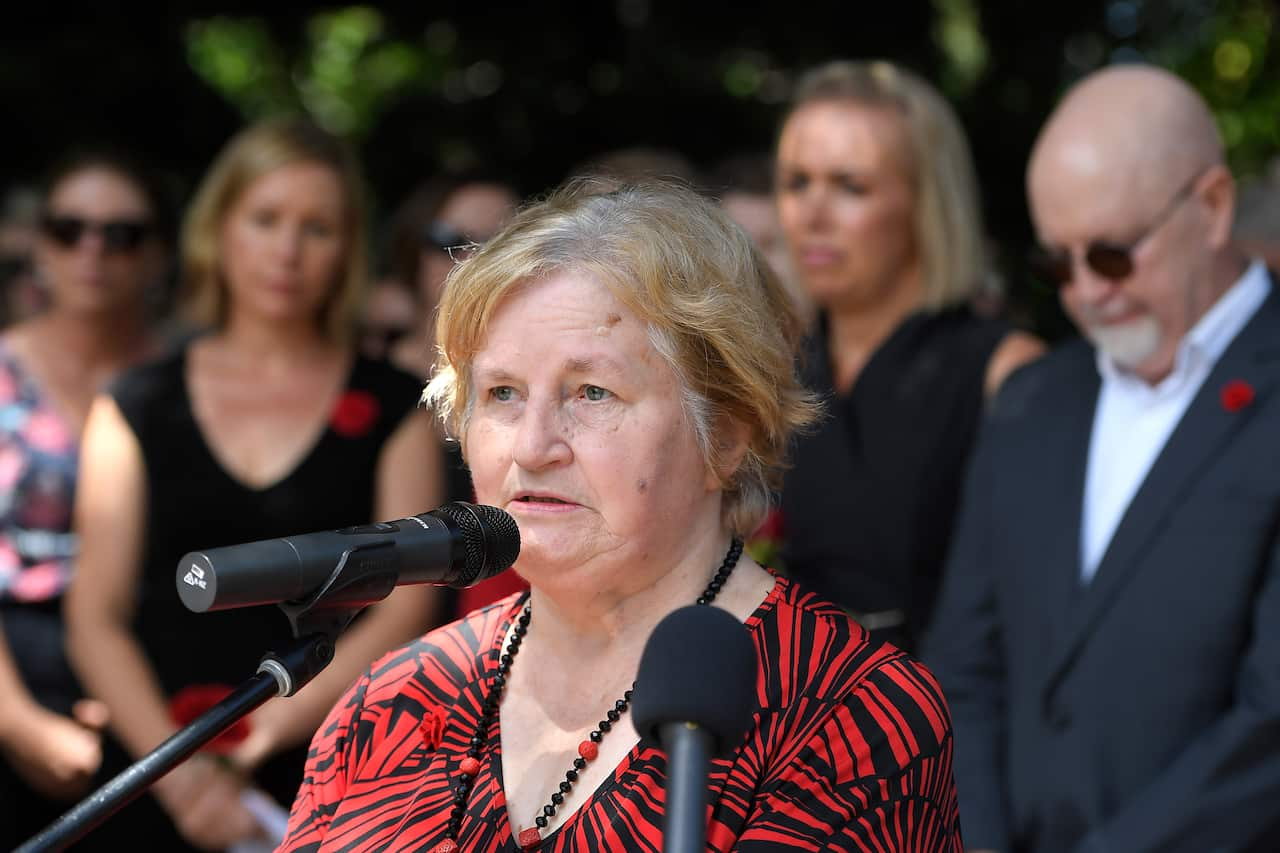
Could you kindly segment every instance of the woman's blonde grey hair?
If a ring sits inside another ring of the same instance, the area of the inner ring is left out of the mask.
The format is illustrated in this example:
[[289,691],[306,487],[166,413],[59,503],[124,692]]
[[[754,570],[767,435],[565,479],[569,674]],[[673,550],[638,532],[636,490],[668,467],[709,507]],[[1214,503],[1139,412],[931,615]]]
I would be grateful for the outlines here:
[[926,303],[935,308],[967,301],[983,284],[989,273],[976,172],[965,133],[952,107],[931,85],[915,74],[886,61],[836,61],[812,69],[799,80],[782,124],[803,107],[820,102],[848,102],[891,109],[900,115],[908,146],[908,168],[916,196],[914,220]]
[[368,279],[365,213],[362,182],[354,155],[343,141],[304,119],[284,118],[259,122],[238,133],[223,149],[206,174],[191,203],[183,223],[181,244],[183,309],[189,321],[200,327],[219,327],[226,322],[229,310],[229,293],[221,265],[221,233],[228,214],[250,185],[270,172],[296,163],[316,163],[334,171],[342,188],[344,205],[344,261],[319,317],[322,332],[332,341],[349,342]]
[[[437,320],[438,360],[423,398],[436,409],[451,433],[463,439],[474,401],[471,368],[497,305],[518,286],[561,272],[575,272],[599,281],[648,326],[651,343],[673,368],[681,383],[683,406],[708,466],[719,477],[724,493],[723,514],[726,525],[741,536],[751,534],[766,514],[783,467],[789,436],[816,416],[817,404],[796,380],[795,353],[802,330],[791,301],[745,233],[712,202],[688,188],[660,181],[623,185],[611,181],[586,179],[572,182],[519,213],[507,227],[449,275]],[[746,453],[733,471],[725,454],[733,448],[734,421],[749,431]]]

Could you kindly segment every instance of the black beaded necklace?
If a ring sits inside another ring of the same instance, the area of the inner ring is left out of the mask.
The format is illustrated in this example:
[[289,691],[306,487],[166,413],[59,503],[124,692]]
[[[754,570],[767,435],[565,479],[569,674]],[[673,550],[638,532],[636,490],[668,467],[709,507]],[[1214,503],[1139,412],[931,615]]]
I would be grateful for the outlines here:
[[[452,811],[446,832],[446,839],[434,847],[432,853],[456,853],[458,846],[456,842],[473,780],[480,768],[479,757],[485,746],[488,730],[497,712],[511,666],[527,632],[531,619],[531,601],[526,603],[513,629],[511,638],[499,661],[499,666],[490,681],[490,687],[482,707],[482,711],[465,757],[460,763]],[[520,832],[518,841],[523,850],[533,850],[541,843],[541,834],[578,779],[579,775],[598,754],[598,745],[629,708],[635,683],[628,689],[578,747],[578,753],[565,777],[535,820],[535,825]],[[719,568],[706,588],[696,601],[698,605],[711,605],[736,565],[744,548],[742,540],[734,537]]]

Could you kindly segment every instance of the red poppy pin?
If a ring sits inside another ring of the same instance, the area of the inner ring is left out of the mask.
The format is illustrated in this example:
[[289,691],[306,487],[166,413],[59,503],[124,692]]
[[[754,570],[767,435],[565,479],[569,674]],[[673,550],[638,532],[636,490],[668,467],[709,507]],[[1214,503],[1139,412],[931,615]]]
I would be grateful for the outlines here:
[[333,431],[344,438],[358,438],[367,435],[379,418],[380,406],[376,397],[367,391],[351,390],[344,393],[337,402],[333,410],[330,421]]
[[429,750],[435,750],[439,745],[443,737],[445,726],[445,717],[443,713],[429,709],[424,711],[423,715],[419,722],[418,726],[422,736],[425,747]]
[[1221,402],[1223,407],[1227,412],[1234,413],[1243,409],[1252,403],[1255,397],[1254,388],[1247,382],[1240,379],[1235,379],[1228,382],[1221,390]]
[[[180,726],[186,726],[211,709],[231,693],[233,688],[220,684],[197,684],[185,687],[174,694],[169,703],[169,711],[171,719]],[[217,755],[227,755],[249,736],[250,730],[248,718],[242,718],[202,748]]]

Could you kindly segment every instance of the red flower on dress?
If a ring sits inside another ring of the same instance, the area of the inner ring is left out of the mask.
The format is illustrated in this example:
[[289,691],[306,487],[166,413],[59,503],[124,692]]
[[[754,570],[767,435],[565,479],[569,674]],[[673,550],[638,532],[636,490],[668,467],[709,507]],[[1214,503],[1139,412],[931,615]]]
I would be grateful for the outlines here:
[[1251,404],[1255,397],[1254,388],[1247,382],[1240,379],[1235,379],[1230,381],[1222,388],[1220,396],[1223,408],[1228,412],[1234,413],[1239,411]]
[[[170,699],[169,710],[171,719],[180,726],[186,726],[215,706],[232,692],[232,687],[220,684],[196,684],[182,688]],[[240,718],[222,733],[207,744],[201,749],[219,755],[226,755],[247,738],[250,731],[248,718]]]
[[440,711],[427,709],[417,724],[422,735],[424,745],[429,750],[437,749],[442,740],[445,728],[445,715]]
[[330,424],[335,433],[345,438],[357,438],[367,435],[379,418],[380,406],[376,397],[369,392],[360,390],[348,390],[338,400],[331,415]]

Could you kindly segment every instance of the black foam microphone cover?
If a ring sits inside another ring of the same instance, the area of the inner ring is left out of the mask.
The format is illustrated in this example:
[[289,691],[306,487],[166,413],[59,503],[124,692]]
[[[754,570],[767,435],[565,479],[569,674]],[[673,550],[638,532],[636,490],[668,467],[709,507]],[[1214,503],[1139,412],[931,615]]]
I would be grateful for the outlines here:
[[726,756],[741,744],[758,704],[756,690],[758,659],[746,626],[726,611],[710,605],[690,605],[673,611],[657,625],[646,644],[641,658],[632,705],[633,722],[643,738],[660,739],[659,729],[667,723],[695,723],[710,734],[714,740],[713,755]]

